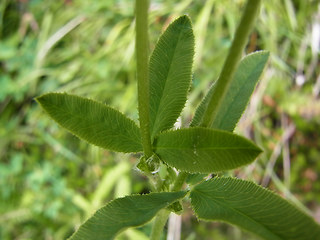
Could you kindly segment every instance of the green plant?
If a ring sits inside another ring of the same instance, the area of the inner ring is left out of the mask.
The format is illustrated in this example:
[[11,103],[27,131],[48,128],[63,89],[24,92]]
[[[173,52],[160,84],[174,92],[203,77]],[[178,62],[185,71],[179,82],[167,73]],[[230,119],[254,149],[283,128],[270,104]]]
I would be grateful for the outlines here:
[[[316,239],[320,234],[320,227],[308,216],[298,210],[295,206],[273,193],[251,182],[238,179],[215,176],[209,180],[205,180],[208,174],[237,168],[253,161],[262,151],[251,142],[244,138],[232,133],[243,112],[268,59],[268,52],[262,51],[251,54],[241,60],[241,56],[259,9],[261,0],[248,0],[245,10],[219,78],[209,91],[197,109],[189,128],[174,130],[172,129],[184,106],[190,85],[194,50],[194,38],[191,23],[187,16],[183,16],[174,21],[161,36],[149,60],[148,43],[148,0],[136,0],[136,49],[139,111],[139,125],[116,110],[101,103],[74,95],[63,93],[51,93],[40,96],[37,100],[48,114],[63,127],[82,139],[97,146],[118,152],[131,153],[144,152],[136,166],[149,178],[154,192],[143,195],[133,195],[113,200],[90,217],[69,239],[112,239],[121,231],[127,228],[143,225],[155,217],[151,239],[159,239],[170,212],[182,213],[181,199],[191,199],[191,206],[199,219],[224,221],[236,225],[265,239]],[[190,189],[182,189],[186,181]]]

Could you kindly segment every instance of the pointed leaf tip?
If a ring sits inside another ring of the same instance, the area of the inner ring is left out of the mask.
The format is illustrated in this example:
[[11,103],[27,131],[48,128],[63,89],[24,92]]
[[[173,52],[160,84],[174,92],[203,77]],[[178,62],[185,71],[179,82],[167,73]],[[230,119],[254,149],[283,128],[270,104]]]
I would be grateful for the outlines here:
[[[216,118],[210,127],[212,128],[224,130],[232,132],[245,110],[251,96],[262,73],[268,60],[269,55],[269,51],[257,51],[246,56],[242,59],[228,90],[224,98],[221,99],[222,103]],[[201,124],[205,111],[212,95],[216,93],[216,83],[210,89],[207,94],[198,107],[190,125],[191,126],[197,126]]]
[[36,98],[36,100],[49,115],[60,125],[75,135],[91,144],[107,149],[120,152],[137,152],[142,151],[140,132],[138,126],[131,120],[118,111],[103,104],[90,99],[83,98],[75,95],[71,95],[64,93],[49,93]]
[[188,16],[185,15],[173,21],[159,39],[151,56],[149,68],[150,84],[150,121],[152,138],[156,137],[159,132],[172,128],[183,108],[187,99],[187,95],[191,82],[191,75],[194,52],[194,37],[191,22]]

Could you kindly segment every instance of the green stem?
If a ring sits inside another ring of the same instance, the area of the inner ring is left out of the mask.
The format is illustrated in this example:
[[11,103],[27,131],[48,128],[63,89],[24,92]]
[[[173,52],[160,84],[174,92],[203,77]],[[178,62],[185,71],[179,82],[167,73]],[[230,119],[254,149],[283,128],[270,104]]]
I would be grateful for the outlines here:
[[233,78],[239,63],[241,59],[242,53],[246,45],[249,35],[253,28],[255,21],[260,9],[261,0],[248,0],[239,25],[236,31],[232,45],[230,49],[222,70],[219,78],[216,84],[215,91],[211,98],[204,116],[201,126],[210,128],[221,106],[221,101],[225,96],[228,90],[230,83]]
[[166,210],[168,209],[163,209],[161,210],[160,210],[155,219],[152,230],[150,240],[159,240],[163,231],[163,229],[165,225],[170,214],[170,211]]
[[136,52],[137,68],[138,90],[138,97],[139,117],[141,133],[141,138],[145,156],[148,158],[152,156],[152,150],[150,130],[149,109],[149,81],[148,70],[149,50],[148,27],[148,16],[149,0],[136,0],[135,8],[136,12]]
[[184,172],[180,172],[176,179],[174,183],[174,185],[171,190],[173,191],[177,191],[181,190],[182,187],[185,181],[189,174],[190,173]]

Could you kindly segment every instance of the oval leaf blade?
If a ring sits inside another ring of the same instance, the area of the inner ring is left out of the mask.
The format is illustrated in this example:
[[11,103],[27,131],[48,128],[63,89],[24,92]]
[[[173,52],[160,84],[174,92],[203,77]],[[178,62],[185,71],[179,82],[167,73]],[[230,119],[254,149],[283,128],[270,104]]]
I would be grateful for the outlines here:
[[[265,51],[258,51],[248,55],[242,59],[237,70],[226,95],[222,100],[221,108],[220,108],[216,118],[212,123],[211,128],[214,128],[229,131],[233,131],[244,111],[250,98],[261,75],[267,62],[269,56],[269,52]],[[212,95],[216,90],[214,84],[200,104],[197,109],[194,117],[192,121],[191,126],[197,126],[201,124],[202,118],[205,111],[208,103]]]
[[261,237],[268,240],[298,240],[302,239],[307,240],[319,239],[320,233],[320,226],[310,217],[302,212],[293,205],[270,191],[251,182],[233,178],[215,178],[208,181],[201,183],[193,188],[190,195],[192,207],[199,218],[206,220],[218,220],[227,222],[236,225]]
[[196,128],[182,129],[161,133],[155,142],[155,152],[161,159],[170,165],[180,170],[195,173],[210,173],[225,170],[233,169],[252,162],[262,151],[250,141],[242,137],[225,131],[195,127]]
[[36,99],[42,107],[56,122],[69,131],[80,138],[94,145],[107,149],[120,152],[137,152],[142,151],[142,146],[140,140],[140,131],[137,125],[131,120],[118,111],[109,107],[104,104],[88,99],[73,95],[62,93],[51,93],[40,96]]
[[150,122],[152,139],[161,131],[171,128],[179,116],[185,104],[191,81],[191,75],[194,52],[194,37],[190,19],[186,16],[182,16],[173,22],[162,35],[156,45],[150,59],[149,71],[150,83]]
[[90,218],[73,234],[69,240],[101,240],[112,239],[120,232],[129,227],[134,227],[142,225],[148,222],[156,215],[159,210],[168,206],[174,202],[182,198],[187,194],[184,190],[179,192],[170,192],[152,193],[144,195],[134,195],[116,199],[112,201],[100,209]]

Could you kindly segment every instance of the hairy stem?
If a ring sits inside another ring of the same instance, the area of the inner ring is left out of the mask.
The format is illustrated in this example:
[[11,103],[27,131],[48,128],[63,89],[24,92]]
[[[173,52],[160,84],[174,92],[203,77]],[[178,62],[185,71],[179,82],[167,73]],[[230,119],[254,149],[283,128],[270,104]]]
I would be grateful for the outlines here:
[[144,149],[144,153],[147,159],[152,156],[152,151],[150,131],[149,106],[149,81],[148,70],[149,50],[148,27],[148,16],[149,0],[136,0],[135,4],[136,18],[136,54],[137,68],[138,90],[138,99],[139,117],[141,133],[142,143]]
[[[138,97],[139,117],[142,142],[146,159],[152,156],[152,150],[150,130],[149,103],[149,77],[148,70],[149,50],[148,27],[148,14],[149,0],[136,0],[135,4],[136,14],[136,50],[137,68],[138,90]],[[151,235],[151,240],[160,239],[161,234],[164,226],[168,218],[170,212],[166,209],[162,209],[157,215],[153,227]],[[157,191],[159,190],[159,179],[155,179],[151,176],[150,180],[155,180],[151,181],[154,186],[154,190]]]
[[221,107],[221,101],[225,96],[228,90],[230,83],[233,78],[239,63],[241,59],[242,53],[246,45],[249,35],[253,28],[255,21],[260,9],[261,0],[248,0],[239,25],[236,31],[232,45],[230,49],[219,78],[217,81],[214,93],[213,93],[205,113],[201,126],[206,127],[211,127],[214,120]]

